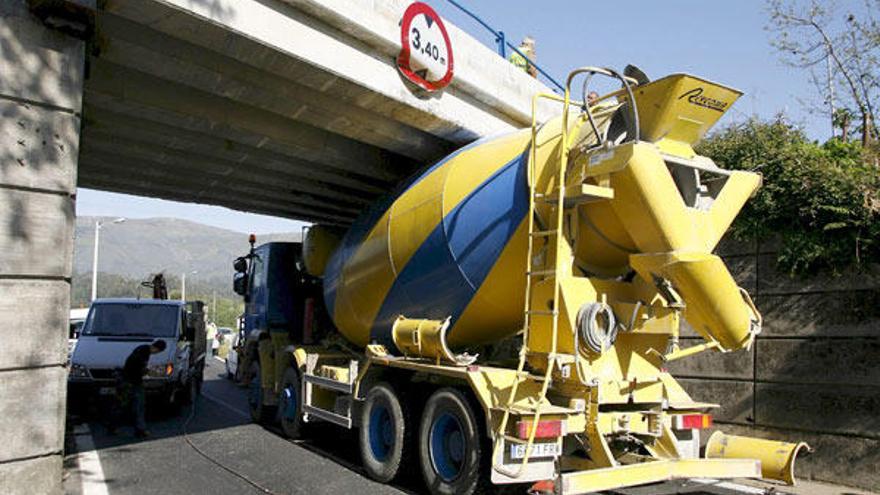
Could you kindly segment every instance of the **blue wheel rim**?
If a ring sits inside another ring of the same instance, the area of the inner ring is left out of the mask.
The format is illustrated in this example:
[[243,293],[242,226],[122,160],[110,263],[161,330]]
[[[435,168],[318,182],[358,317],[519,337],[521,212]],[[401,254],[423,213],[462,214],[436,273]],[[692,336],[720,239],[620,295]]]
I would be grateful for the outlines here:
[[282,392],[282,404],[280,409],[282,412],[282,419],[289,421],[293,421],[296,419],[298,411],[298,397],[296,388],[292,385],[288,385]]
[[384,462],[388,458],[391,453],[395,443],[394,426],[391,415],[387,407],[382,404],[376,404],[370,412],[369,425],[369,438],[371,451],[375,459],[380,462]]
[[436,473],[446,482],[452,481],[459,477],[464,466],[466,449],[464,431],[459,420],[455,415],[448,413],[443,413],[433,420],[430,432],[430,442],[429,447],[432,464]]

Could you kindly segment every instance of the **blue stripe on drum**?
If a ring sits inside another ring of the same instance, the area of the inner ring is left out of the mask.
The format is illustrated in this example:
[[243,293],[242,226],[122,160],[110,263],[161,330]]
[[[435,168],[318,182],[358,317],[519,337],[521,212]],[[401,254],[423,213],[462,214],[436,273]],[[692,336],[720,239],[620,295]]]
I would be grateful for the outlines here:
[[529,155],[527,151],[501,168],[457,205],[430,234],[398,275],[385,298],[373,324],[370,340],[394,348],[391,333],[393,322],[400,315],[415,318],[443,319],[451,315],[453,326],[487,276],[528,210],[527,164]]
[[355,220],[341,241],[339,247],[332,255],[325,270],[324,283],[324,299],[328,312],[332,318],[335,313],[335,300],[338,287],[345,264],[355,253],[368,234],[375,228],[376,223],[401,195],[435,171],[462,153],[497,137],[496,135],[479,139],[461,148],[433,164],[422,169],[414,174],[372,205]]

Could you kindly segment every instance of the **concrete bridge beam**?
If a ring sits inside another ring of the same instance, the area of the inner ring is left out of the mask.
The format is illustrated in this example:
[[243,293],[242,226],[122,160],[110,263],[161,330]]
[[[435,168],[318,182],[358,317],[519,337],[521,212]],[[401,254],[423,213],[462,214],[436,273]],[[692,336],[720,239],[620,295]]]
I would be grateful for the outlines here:
[[233,161],[249,169],[265,170],[281,180],[288,176],[293,180],[310,180],[337,191],[354,194],[365,193],[369,197],[383,192],[389,185],[378,180],[327,169],[317,162],[310,162],[254,145],[249,137],[240,133],[233,133],[230,129],[216,128],[214,135],[188,128],[171,126],[167,120],[161,121],[142,118],[146,115],[135,116],[112,112],[98,106],[103,103],[98,95],[91,95],[85,111],[90,120],[83,130],[84,141],[90,140],[92,133],[107,133],[114,139],[118,137],[134,137],[142,139],[160,148],[197,153],[221,160]]

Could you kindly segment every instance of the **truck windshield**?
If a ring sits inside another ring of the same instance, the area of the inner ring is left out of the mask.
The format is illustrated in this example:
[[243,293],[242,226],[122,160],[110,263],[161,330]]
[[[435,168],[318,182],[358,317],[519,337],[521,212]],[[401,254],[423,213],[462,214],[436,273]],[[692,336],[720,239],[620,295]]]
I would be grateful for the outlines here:
[[100,304],[94,305],[89,315],[81,335],[106,336],[131,336],[172,337],[176,335],[180,316],[179,310],[176,306],[166,305],[148,305],[132,303],[133,304]]

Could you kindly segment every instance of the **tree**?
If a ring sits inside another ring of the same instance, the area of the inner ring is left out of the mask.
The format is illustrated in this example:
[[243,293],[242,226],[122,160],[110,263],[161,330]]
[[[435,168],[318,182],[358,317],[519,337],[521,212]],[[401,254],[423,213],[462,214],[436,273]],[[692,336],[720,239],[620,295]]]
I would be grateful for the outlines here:
[[846,108],[838,108],[833,111],[832,124],[834,129],[840,129],[841,133],[840,136],[841,141],[848,142],[849,140],[849,131],[853,116],[852,111]]
[[[806,70],[828,110],[828,114],[834,129],[840,127],[837,122],[836,99],[841,98],[844,107],[855,108],[861,121],[862,143],[865,147],[877,137],[874,110],[880,83],[880,25],[874,16],[880,5],[880,0],[866,0],[863,11],[845,11],[836,7],[832,2],[812,0],[804,7],[794,0],[768,0],[770,16],[770,30],[777,34],[773,44],[782,54],[783,62],[793,67]],[[850,128],[848,124],[840,130],[845,133]],[[837,87],[843,88],[839,93],[834,92]]]
[[699,144],[698,153],[712,158],[723,168],[757,171],[763,174],[763,186],[746,205],[732,227],[733,236],[742,239],[766,239],[777,235],[781,244],[777,257],[777,266],[793,275],[803,275],[826,271],[839,274],[851,269],[862,270],[880,261],[880,170],[868,160],[872,151],[854,143],[833,139],[821,145],[808,140],[802,132],[780,117],[771,121],[753,120],[722,129]]

